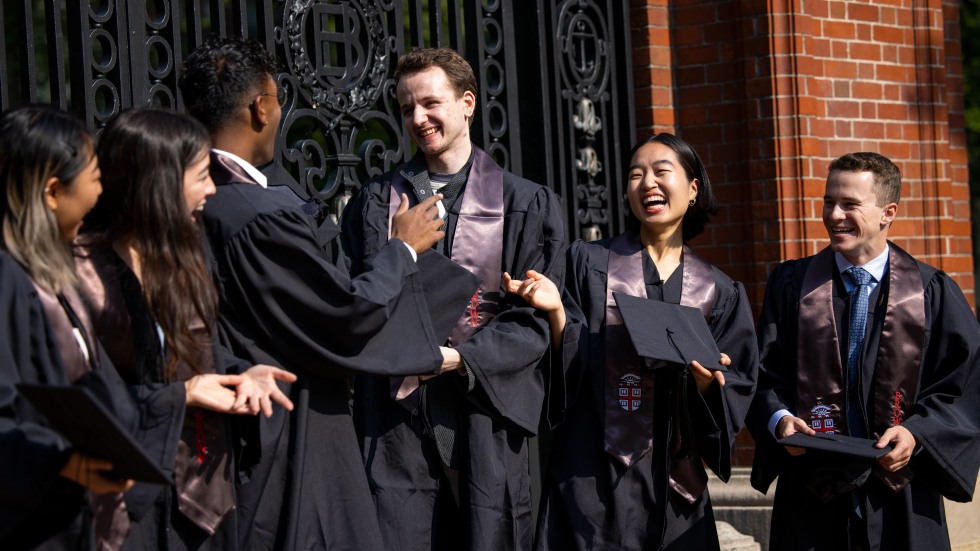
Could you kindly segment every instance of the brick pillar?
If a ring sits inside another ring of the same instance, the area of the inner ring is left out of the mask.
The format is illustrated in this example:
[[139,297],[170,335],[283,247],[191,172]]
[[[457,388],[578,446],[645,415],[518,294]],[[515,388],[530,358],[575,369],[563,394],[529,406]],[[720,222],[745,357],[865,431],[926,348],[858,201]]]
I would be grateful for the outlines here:
[[639,138],[661,132],[676,133],[675,118],[673,43],[669,25],[670,13],[668,0],[648,0],[644,2],[632,2],[630,15],[631,23],[631,42],[633,46],[633,58],[637,132]]
[[955,0],[884,1],[764,0],[631,0],[638,128],[642,136],[660,130],[673,131],[694,145],[704,160],[724,208],[694,246],[733,277],[744,282],[758,311],[766,277],[775,262],[815,253],[828,242],[820,217],[827,165],[842,153],[866,150],[879,152],[894,160],[903,172],[903,200],[890,237],[917,257],[950,273],[974,304],[968,185],[964,130],[958,5]]
[[[821,217],[823,190],[829,162],[847,152],[876,151],[890,157],[903,172],[903,191],[898,218],[889,233],[894,241],[920,259],[946,271],[958,282],[972,305],[975,301],[963,108],[958,3],[954,0],[882,0],[870,1],[786,0],[631,0],[638,133],[643,136],[660,131],[672,131],[692,144],[701,155],[724,208],[692,246],[729,275],[744,283],[758,313],[767,276],[775,263],[816,253],[828,243]],[[743,434],[736,461],[744,466],[752,460],[751,440]]]

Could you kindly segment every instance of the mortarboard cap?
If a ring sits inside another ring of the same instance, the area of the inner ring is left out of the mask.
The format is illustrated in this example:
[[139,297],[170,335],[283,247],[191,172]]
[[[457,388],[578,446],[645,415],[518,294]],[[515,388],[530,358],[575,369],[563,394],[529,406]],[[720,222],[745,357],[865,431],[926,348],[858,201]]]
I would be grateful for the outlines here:
[[878,440],[854,437],[836,433],[818,433],[812,436],[801,432],[797,432],[777,441],[784,446],[792,446],[832,453],[839,454],[861,459],[874,460],[888,453],[893,448],[889,446],[880,449],[873,446]]
[[614,292],[614,297],[631,340],[638,354],[645,359],[648,367],[654,369],[663,367],[684,368],[692,361],[697,361],[703,368],[719,371],[728,371],[720,362],[721,354],[700,311],[696,308]]
[[170,484],[169,477],[147,455],[131,435],[94,395],[86,388],[78,386],[57,386],[19,384],[17,388],[77,450],[110,461],[113,466],[112,476],[159,484]]
[[417,264],[435,337],[440,342],[445,342],[469,304],[480,283],[479,278],[449,258],[433,250],[426,250],[418,256]]

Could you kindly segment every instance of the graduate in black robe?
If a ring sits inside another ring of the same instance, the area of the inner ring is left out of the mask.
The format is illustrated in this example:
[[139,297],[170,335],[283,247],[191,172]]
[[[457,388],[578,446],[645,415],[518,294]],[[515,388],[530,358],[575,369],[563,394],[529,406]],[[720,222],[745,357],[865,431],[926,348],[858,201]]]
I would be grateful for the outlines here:
[[168,486],[139,483],[126,494],[127,510],[133,523],[125,544],[128,549],[237,549],[239,538],[235,514],[233,438],[226,413],[256,414],[262,406],[270,416],[273,400],[292,407],[274,381],[295,381],[295,375],[270,366],[255,366],[234,357],[216,342],[217,296],[208,266],[196,214],[216,189],[209,175],[210,141],[206,130],[195,120],[177,113],[145,108],[126,111],[114,118],[103,131],[99,145],[103,190],[98,205],[86,218],[86,233],[76,241],[74,252],[81,294],[91,315],[96,334],[142,410],[139,438],[175,484]]
[[253,165],[263,165],[272,159],[280,114],[274,59],[257,42],[237,39],[214,39],[204,44],[185,61],[180,84],[189,111],[210,129],[212,141],[211,175],[218,189],[201,214],[214,259],[215,278],[220,300],[220,333],[232,354],[252,362],[277,365],[300,377],[287,391],[296,408],[243,426],[237,512],[244,549],[377,549],[382,546],[351,418],[349,378],[357,371],[396,375],[439,374],[443,357],[432,334],[412,249],[425,250],[440,237],[433,200],[401,215],[398,238],[380,252],[373,270],[353,279],[329,224],[318,225],[317,212],[288,188],[271,186]]
[[[959,288],[946,274],[914,259],[885,238],[899,200],[900,176],[897,167],[880,154],[860,153],[842,157],[831,165],[824,205],[824,219],[832,245],[815,256],[783,263],[770,274],[758,330],[762,363],[757,397],[752,407],[749,426],[757,443],[751,484],[763,493],[778,475],[769,544],[775,549],[942,549],[950,546],[942,500],[970,501],[980,466],[980,386],[977,365],[980,354],[980,326]],[[774,437],[828,428],[895,447],[878,461],[864,463],[841,456],[779,446]],[[850,314],[858,299],[849,294],[842,271],[852,265],[866,268],[878,282],[870,292],[864,343],[855,349],[857,381],[847,381]]]
[[[444,48],[418,50],[400,58],[396,76],[406,130],[420,150],[411,161],[365,185],[344,210],[342,238],[355,274],[377,266],[388,241],[392,199],[416,202],[432,196],[436,186],[443,195],[441,208],[446,217],[446,237],[434,249],[481,278],[481,285],[467,312],[459,311],[460,323],[448,339],[459,369],[424,382],[399,403],[391,396],[405,381],[384,377],[358,376],[355,387],[355,421],[387,549],[528,549],[532,539],[528,438],[537,433],[544,397],[544,377],[538,365],[549,343],[545,318],[522,300],[500,294],[502,272],[522,273],[532,269],[560,278],[564,240],[559,204],[552,191],[501,169],[489,156],[470,142],[468,121],[475,105],[475,80],[468,64],[454,51]],[[439,296],[440,287],[426,289],[428,296]]]
[[[635,146],[629,171],[630,230],[623,235],[590,243],[576,242],[570,247],[566,264],[564,310],[552,296],[549,312],[556,352],[549,389],[548,419],[555,428],[535,541],[535,549],[715,549],[719,546],[702,461],[724,481],[730,476],[732,449],[754,391],[757,363],[752,316],[743,287],[695,255],[682,241],[701,233],[716,202],[701,162],[689,145],[668,134],[660,134]],[[649,299],[699,308],[719,349],[729,356],[728,370],[723,376],[695,364],[678,372],[629,368],[633,343],[618,336],[617,307],[609,306],[613,290]],[[537,305],[541,275],[532,273],[519,289],[509,288]],[[640,381],[636,402],[621,403],[624,377]],[[625,446],[611,434],[622,434],[639,447]],[[649,416],[648,425],[637,425],[637,415]]]
[[[7,112],[0,120],[0,220],[4,229],[0,244],[0,458],[0,549],[71,549],[118,548],[128,528],[128,519],[120,505],[127,482],[106,475],[112,464],[76,450],[17,389],[18,384],[86,386],[125,428],[135,425],[135,411],[118,376],[93,335],[92,327],[76,292],[68,245],[101,191],[98,166],[90,133],[74,117],[50,108],[31,106]],[[21,223],[30,217],[32,226]]]

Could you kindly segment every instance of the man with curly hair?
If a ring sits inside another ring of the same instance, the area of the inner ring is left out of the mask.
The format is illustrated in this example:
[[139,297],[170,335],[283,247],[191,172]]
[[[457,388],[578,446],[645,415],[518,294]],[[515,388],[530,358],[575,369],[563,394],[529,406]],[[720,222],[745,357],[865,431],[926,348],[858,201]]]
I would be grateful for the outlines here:
[[218,192],[207,202],[201,216],[211,249],[220,302],[220,328],[223,340],[240,358],[283,367],[299,376],[288,392],[296,408],[242,425],[241,480],[237,513],[242,530],[242,549],[379,549],[382,545],[348,405],[350,376],[358,370],[387,375],[439,374],[444,359],[427,323],[415,253],[430,248],[442,235],[434,198],[413,209],[401,208],[396,216],[392,244],[380,252],[372,269],[352,279],[337,241],[338,230],[331,221],[318,228],[315,211],[285,186],[275,186],[255,167],[272,161],[281,113],[274,58],[256,41],[221,38],[207,41],[187,58],[179,82],[186,109],[205,124],[212,136],[211,174]]

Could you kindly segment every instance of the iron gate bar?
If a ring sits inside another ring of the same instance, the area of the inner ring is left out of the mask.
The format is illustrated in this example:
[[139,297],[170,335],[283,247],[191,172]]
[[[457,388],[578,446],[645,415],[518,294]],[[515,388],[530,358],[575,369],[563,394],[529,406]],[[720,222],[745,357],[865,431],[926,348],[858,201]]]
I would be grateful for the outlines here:
[[[9,43],[0,44],[0,108],[44,98],[49,85],[52,103],[76,112],[96,130],[123,108],[147,104],[183,109],[177,85],[179,68],[187,54],[212,35],[248,36],[263,42],[282,64],[276,81],[287,93],[275,160],[299,179],[298,192],[325,202],[352,193],[366,180],[411,157],[413,146],[401,122],[391,76],[398,56],[413,47],[429,45],[455,47],[472,63],[479,84],[478,105],[472,130],[472,139],[506,168],[555,190],[562,199],[568,237],[575,238],[586,232],[610,236],[622,230],[623,156],[635,137],[628,3],[615,0],[102,0],[15,0],[0,11],[0,22]],[[33,26],[43,8],[46,30]]]
[[27,73],[21,75],[22,79],[20,83],[22,98],[26,97],[29,103],[34,103],[38,101],[37,88],[38,80],[35,50],[36,44],[33,20],[33,9],[31,0],[23,0],[19,4],[21,9],[18,14],[21,20],[23,34],[19,49],[21,70]]
[[57,23],[46,25],[47,54],[49,83],[50,89],[51,103],[62,109],[68,109],[67,86],[65,73],[64,42],[61,24],[61,12],[59,0],[45,0],[45,20]]

